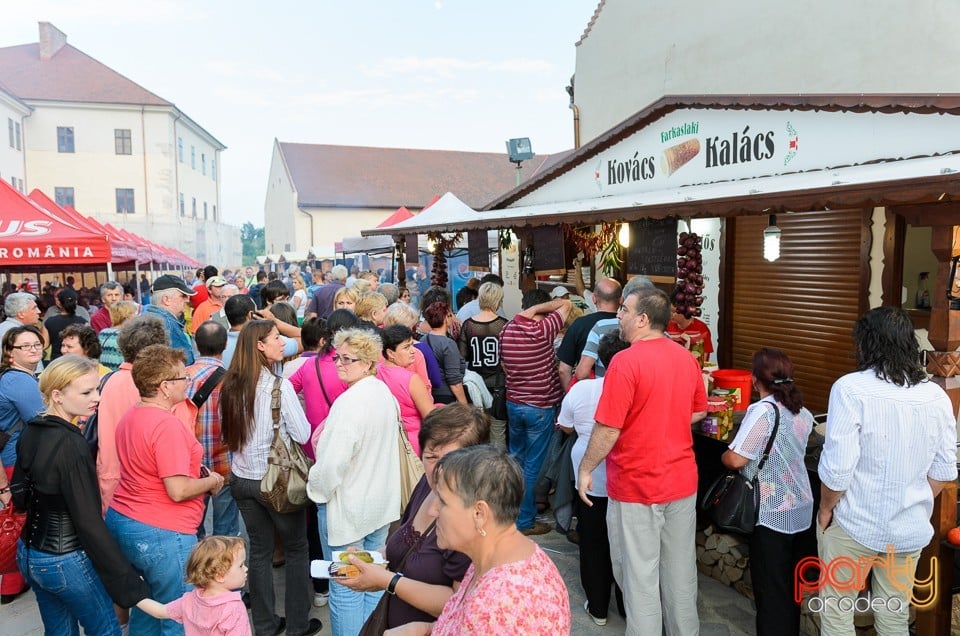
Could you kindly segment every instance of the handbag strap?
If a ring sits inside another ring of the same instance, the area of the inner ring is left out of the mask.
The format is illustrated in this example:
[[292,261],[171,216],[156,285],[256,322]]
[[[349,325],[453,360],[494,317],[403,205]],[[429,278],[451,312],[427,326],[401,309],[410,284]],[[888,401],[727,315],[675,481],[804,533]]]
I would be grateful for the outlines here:
[[320,387],[326,402],[328,406],[328,408],[332,406],[332,403],[326,391],[322,378],[321,371],[319,365],[319,354],[314,357],[315,361],[315,367],[318,380]]
[[772,405],[774,409],[775,417],[775,421],[773,429],[767,443],[760,462],[759,461],[756,475],[758,476],[769,456],[779,428],[781,415],[778,404],[775,401]]
[[213,391],[226,373],[226,369],[221,366],[217,366],[214,370],[201,386],[191,399],[197,407],[199,409],[206,403]]
[[276,375],[271,395],[271,409],[274,432],[279,432],[281,416],[281,378]]

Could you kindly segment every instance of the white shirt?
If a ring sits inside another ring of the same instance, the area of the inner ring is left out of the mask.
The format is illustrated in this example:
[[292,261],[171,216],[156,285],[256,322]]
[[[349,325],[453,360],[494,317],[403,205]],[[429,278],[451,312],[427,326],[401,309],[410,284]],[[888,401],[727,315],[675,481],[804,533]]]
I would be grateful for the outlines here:
[[[574,475],[578,482],[578,471],[592,434],[595,422],[594,417],[603,387],[603,377],[595,379],[587,379],[576,382],[563,399],[557,422],[562,426],[574,429],[578,437],[571,450],[571,457]],[[606,482],[606,464],[602,461],[597,468],[592,471],[592,488],[588,489],[588,494],[598,497],[607,497]]]
[[310,471],[307,490],[309,498],[318,503],[327,503],[328,537],[330,546],[344,546],[357,541],[400,517],[399,406],[386,384],[372,375],[355,382],[334,401],[316,446],[316,461]]
[[804,460],[805,452],[814,423],[813,415],[804,407],[796,415],[775,401],[774,396],[768,396],[749,407],[736,436],[729,448],[750,461],[740,471],[746,479],[753,479],[777,419],[773,409],[778,408],[780,415],[780,425],[769,456],[758,479],[761,495],[757,524],[787,534],[794,534],[809,528],[812,522],[813,508],[813,496]]
[[[258,378],[254,408],[254,426],[245,446],[232,456],[231,471],[238,477],[246,479],[259,480],[266,474],[268,457],[273,438],[273,425],[271,403],[275,376],[264,368]],[[291,438],[297,443],[304,444],[310,437],[311,429],[292,385],[288,380],[282,378],[280,387],[281,399],[280,428],[281,439],[289,445]]]
[[883,551],[891,544],[897,552],[914,551],[926,547],[934,533],[930,521],[933,508],[933,496],[927,477],[939,481],[951,481],[957,478],[956,456],[957,422],[949,397],[938,385],[926,381],[911,387],[902,387],[878,378],[872,369],[845,375],[835,382],[830,392],[825,442],[819,465],[820,478],[826,487],[843,493],[834,511],[834,519],[854,540],[872,550]]

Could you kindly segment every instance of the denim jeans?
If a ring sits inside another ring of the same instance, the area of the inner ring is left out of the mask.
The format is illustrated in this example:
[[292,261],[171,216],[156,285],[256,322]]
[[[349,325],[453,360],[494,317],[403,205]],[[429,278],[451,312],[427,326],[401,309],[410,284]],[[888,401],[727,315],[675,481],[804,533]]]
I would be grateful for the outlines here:
[[231,473],[230,484],[249,536],[249,585],[254,632],[258,636],[273,636],[276,632],[274,580],[272,562],[275,532],[279,535],[286,563],[284,570],[285,584],[285,611],[288,634],[301,634],[307,630],[310,617],[309,562],[305,512],[278,513],[263,501],[260,492],[260,480],[243,479]]
[[[148,525],[121,514],[110,508],[104,521],[127,558],[148,584],[151,598],[162,603],[171,602],[191,590],[193,586],[185,582],[186,563],[197,540],[195,535],[185,534]],[[184,630],[182,625],[172,620],[158,620],[135,608],[131,608],[129,625],[130,633],[139,636],[183,636]]]
[[520,465],[524,478],[524,493],[517,522],[517,528],[523,530],[534,526],[536,517],[535,486],[554,431],[557,411],[555,407],[541,408],[508,401],[509,452]]
[[[205,520],[207,511],[212,509],[213,535],[220,536],[240,536],[240,517],[238,508],[229,485],[225,483],[222,489],[215,496],[206,495],[204,518]],[[202,539],[207,534],[202,520],[197,533],[198,539]]]
[[[331,580],[329,602],[332,636],[357,636],[365,622],[377,605],[384,592],[356,592]],[[388,536],[389,524],[352,543],[340,546],[330,546],[331,551],[343,551],[352,546],[360,550],[374,550],[383,551]],[[326,536],[327,523],[325,505],[323,512],[318,514],[321,536]]]
[[85,633],[109,636],[119,636],[121,632],[111,601],[84,550],[58,555],[49,554],[32,549],[19,542],[17,553],[17,565],[35,592],[46,636],[79,636],[81,625]]

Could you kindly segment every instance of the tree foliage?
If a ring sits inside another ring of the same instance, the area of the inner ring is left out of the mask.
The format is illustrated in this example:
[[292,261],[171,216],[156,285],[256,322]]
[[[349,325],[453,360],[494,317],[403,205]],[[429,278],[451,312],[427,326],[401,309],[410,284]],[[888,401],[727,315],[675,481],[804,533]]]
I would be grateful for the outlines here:
[[243,265],[253,265],[257,256],[265,253],[265,239],[263,227],[255,228],[253,224],[248,221],[243,224],[241,228],[241,234],[243,261]]

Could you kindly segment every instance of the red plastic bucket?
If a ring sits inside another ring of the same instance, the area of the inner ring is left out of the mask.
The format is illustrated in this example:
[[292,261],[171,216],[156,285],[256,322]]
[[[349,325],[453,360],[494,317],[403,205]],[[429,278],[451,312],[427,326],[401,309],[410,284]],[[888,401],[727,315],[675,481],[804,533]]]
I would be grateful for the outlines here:
[[752,372],[733,369],[718,369],[711,374],[714,381],[714,389],[724,389],[732,392],[736,399],[734,406],[734,410],[739,411],[745,411],[750,403],[752,387]]

